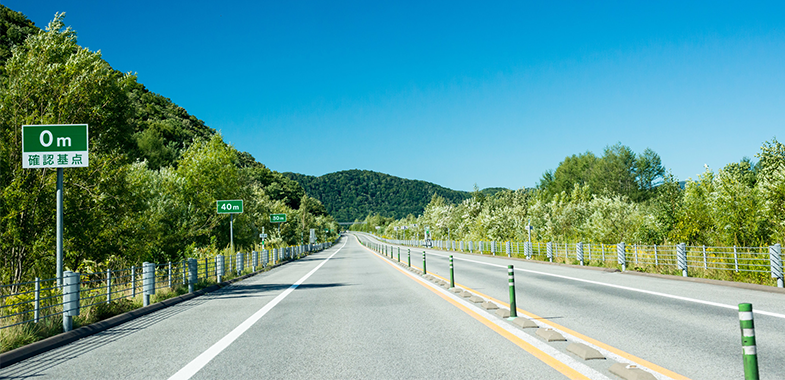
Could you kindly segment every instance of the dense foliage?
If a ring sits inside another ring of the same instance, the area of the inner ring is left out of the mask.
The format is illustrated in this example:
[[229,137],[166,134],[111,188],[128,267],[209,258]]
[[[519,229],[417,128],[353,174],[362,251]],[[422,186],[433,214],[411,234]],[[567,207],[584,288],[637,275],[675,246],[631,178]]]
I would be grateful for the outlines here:
[[746,158],[714,172],[708,169],[696,180],[688,179],[684,187],[663,168],[656,153],[648,149],[640,156],[621,144],[608,147],[600,158],[590,152],[565,158],[555,171],[546,172],[539,186],[533,190],[502,191],[490,196],[476,190],[471,198],[456,203],[435,195],[421,215],[398,219],[369,215],[365,218],[367,225],[354,225],[355,229],[374,231],[378,225],[386,236],[396,236],[395,227],[408,226],[407,236],[423,236],[424,227],[429,226],[435,239],[474,240],[526,240],[529,222],[533,226],[532,239],[542,241],[579,241],[611,244],[621,242],[651,244],[678,243],[683,242],[694,245],[733,246],[764,246],[785,240],[785,145],[774,139],[764,143],[757,155],[757,164]]
[[469,193],[445,188],[428,182],[417,180],[411,180],[371,171],[363,170],[348,170],[327,174],[317,177],[293,173],[284,173],[304,187],[307,193],[320,200],[325,206],[330,214],[340,221],[352,221],[363,218],[367,215],[376,213],[390,217],[403,218],[410,214],[417,214],[422,213],[432,196],[438,195],[452,202],[460,202],[470,197]]
[[[320,202],[307,196],[297,183],[255,161],[248,153],[237,151],[201,121],[163,96],[150,92],[131,75],[114,71],[98,52],[92,52],[77,45],[75,31],[64,27],[63,14],[57,14],[45,31],[39,30],[23,15],[0,5],[2,77],[0,83],[0,283],[14,283],[38,277],[50,278],[54,275],[56,169],[23,169],[21,155],[21,126],[29,124],[88,124],[90,129],[90,167],[64,169],[64,237],[65,267],[80,271],[119,267],[143,261],[162,262],[199,254],[206,249],[221,249],[229,244],[229,216],[216,214],[216,199],[241,199],[245,201],[244,213],[235,217],[235,245],[251,248],[263,227],[270,235],[268,247],[300,243],[310,228],[318,229],[320,242],[335,234],[337,227]],[[269,213],[287,213],[289,222],[283,225],[279,236],[276,225],[269,223]]]

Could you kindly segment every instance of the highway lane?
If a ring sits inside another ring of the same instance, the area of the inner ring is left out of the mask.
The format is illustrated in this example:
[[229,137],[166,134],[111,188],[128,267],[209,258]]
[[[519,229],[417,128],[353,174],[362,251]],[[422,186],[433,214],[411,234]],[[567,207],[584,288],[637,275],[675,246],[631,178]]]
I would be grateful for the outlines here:
[[[449,279],[448,254],[454,255],[456,283],[508,303],[506,264],[515,264],[518,308],[546,318],[550,321],[686,376],[697,379],[743,378],[737,303],[750,301],[756,310],[755,320],[761,378],[785,378],[782,367],[785,359],[785,295],[716,285],[679,281],[539,263],[533,261],[447,252],[427,249],[428,271]],[[422,266],[422,248],[412,249],[412,265]],[[672,297],[681,297],[731,306],[727,308]],[[401,247],[404,261],[409,247]],[[758,312],[769,312],[774,315],[765,315]]]
[[0,379],[73,379],[96,378],[150,379],[185,378],[203,379],[222,378],[491,378],[513,377],[533,379],[551,379],[565,377],[544,360],[537,359],[511,340],[449,302],[435,290],[416,280],[409,274],[357,244],[353,238],[345,238],[335,247],[253,277],[212,293],[174,306],[0,370]]

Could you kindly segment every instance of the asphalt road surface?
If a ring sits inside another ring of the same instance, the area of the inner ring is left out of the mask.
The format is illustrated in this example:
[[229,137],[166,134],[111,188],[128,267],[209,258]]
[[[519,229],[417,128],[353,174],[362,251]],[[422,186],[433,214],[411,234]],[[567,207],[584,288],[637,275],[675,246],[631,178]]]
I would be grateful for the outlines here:
[[[181,303],[2,369],[0,375],[4,379],[175,379],[318,378],[341,379],[370,378],[501,378],[556,379],[568,376],[575,378],[610,378],[569,358],[555,360],[536,347],[517,338],[509,322],[457,302],[455,296],[360,245],[354,237],[348,236],[332,248],[252,277],[215,292]],[[614,322],[612,318],[603,322],[619,329],[618,337],[633,335],[670,324],[663,322],[654,327],[638,326],[625,334],[622,330],[635,321]],[[567,311],[554,307],[541,312],[550,317],[573,318]],[[605,315],[589,309],[582,313],[593,317],[575,322],[594,322]],[[496,283],[489,280],[484,290],[493,295]],[[563,294],[571,297],[579,291],[574,289]],[[488,268],[488,276],[495,275],[496,268]],[[553,288],[549,295],[562,294]],[[632,310],[624,316],[637,314]]]
[[[610,272],[487,255],[477,255],[427,249],[427,272],[449,279],[449,255],[454,255],[455,285],[486,295],[502,304],[509,301],[507,282],[507,265],[514,265],[518,309],[600,344],[609,346],[622,354],[634,356],[679,375],[696,379],[744,379],[738,308],[738,303],[747,302],[753,304],[759,366],[762,379],[785,379],[785,294],[709,284]],[[400,247],[404,262],[410,249],[413,266],[422,267],[422,249],[393,245],[393,260],[397,262],[397,251]],[[358,235],[362,240],[379,242],[367,235]]]

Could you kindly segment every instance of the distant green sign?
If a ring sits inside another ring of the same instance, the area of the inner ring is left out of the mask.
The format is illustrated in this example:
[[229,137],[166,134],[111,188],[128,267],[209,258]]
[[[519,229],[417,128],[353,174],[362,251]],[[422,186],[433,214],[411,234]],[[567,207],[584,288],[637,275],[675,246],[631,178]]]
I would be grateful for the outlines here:
[[89,163],[88,146],[88,124],[78,124],[76,125],[22,125],[22,152],[23,168],[54,168],[87,167]]
[[286,214],[271,214],[270,217],[270,222],[273,223],[281,223],[286,222]]
[[243,200],[217,200],[217,213],[220,214],[243,213]]

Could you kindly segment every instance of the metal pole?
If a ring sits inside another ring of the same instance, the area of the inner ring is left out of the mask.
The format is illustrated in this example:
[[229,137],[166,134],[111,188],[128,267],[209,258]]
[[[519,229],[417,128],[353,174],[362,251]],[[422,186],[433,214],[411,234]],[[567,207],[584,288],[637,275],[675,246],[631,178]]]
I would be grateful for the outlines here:
[[36,276],[35,281],[35,294],[34,313],[34,317],[35,323],[38,323],[39,319],[40,301],[40,278]]
[[739,306],[739,313],[740,325],[742,336],[743,359],[744,369],[744,375],[746,380],[757,380],[759,376],[756,347],[756,342],[754,330],[754,325],[752,307],[751,303],[741,303]]
[[232,256],[234,253],[233,234],[233,214],[230,214],[230,244]]
[[508,265],[508,282],[509,286],[510,306],[510,318],[514,318],[517,317],[517,310],[515,289],[514,276],[514,265]]
[[57,168],[56,209],[57,214],[56,219],[56,265],[57,285],[62,287],[63,283],[63,207],[63,168]]
[[106,303],[109,304],[111,301],[111,270],[109,269],[107,269],[107,299]]

